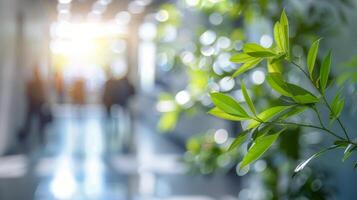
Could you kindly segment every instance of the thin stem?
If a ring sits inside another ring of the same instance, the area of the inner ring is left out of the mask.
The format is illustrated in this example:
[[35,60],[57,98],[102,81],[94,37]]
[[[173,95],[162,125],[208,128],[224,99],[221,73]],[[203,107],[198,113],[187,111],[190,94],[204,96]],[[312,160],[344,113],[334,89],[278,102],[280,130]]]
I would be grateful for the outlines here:
[[[309,124],[296,123],[292,122],[277,122],[279,121],[266,122],[259,119],[254,119],[257,121],[261,123],[272,124],[283,125],[287,125],[298,126],[312,128],[322,130],[328,133],[341,140],[346,140],[346,139],[340,136],[328,129],[324,127],[321,127]],[[348,141],[348,142],[352,143],[349,141]]]
[[[324,101],[324,102],[329,110],[331,111],[329,112],[333,112],[332,109],[323,93],[321,93],[321,92],[315,85],[307,72],[298,64],[293,61],[291,61],[291,63],[300,69],[308,79],[309,79],[313,86],[318,92],[322,97]],[[349,137],[346,129],[342,123],[339,117],[336,118],[338,122],[344,133],[344,134],[349,142],[351,142],[350,138]],[[321,117],[318,114],[319,118]],[[320,118],[319,120],[321,120]],[[321,124],[321,121],[320,122]]]
[[317,109],[316,106],[313,106],[312,108],[315,112],[318,118],[319,122],[321,126],[321,127],[326,128],[323,123],[321,118],[320,114]]
[[[348,141],[351,141],[347,133],[347,131],[343,124],[342,123],[339,117],[337,117],[336,120],[337,120],[345,135]],[[325,96],[322,96],[325,103],[328,108],[329,108],[330,112],[332,112],[332,109],[327,100]]]

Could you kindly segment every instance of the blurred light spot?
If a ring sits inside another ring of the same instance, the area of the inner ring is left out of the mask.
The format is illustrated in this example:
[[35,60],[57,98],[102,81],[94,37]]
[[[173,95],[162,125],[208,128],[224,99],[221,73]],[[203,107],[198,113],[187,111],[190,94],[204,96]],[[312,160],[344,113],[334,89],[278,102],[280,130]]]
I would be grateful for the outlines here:
[[241,89],[237,90],[233,92],[233,96],[240,102],[244,102],[245,100]]
[[260,39],[260,43],[263,47],[268,48],[270,48],[273,42],[273,40],[271,36],[269,35],[264,34]]
[[200,69],[208,69],[208,68],[211,64],[212,63],[212,59],[211,59],[208,57],[201,57],[200,61],[199,59],[199,63],[198,65]]
[[161,11],[157,12],[155,16],[156,20],[161,21],[159,22],[164,22],[168,20],[169,18],[169,13],[165,10],[159,10]]
[[133,1],[129,3],[128,7],[128,11],[134,14],[139,14],[143,12],[145,8],[144,6],[137,1]]
[[186,0],[186,4],[189,6],[193,6],[191,7],[196,6],[197,6],[199,2],[199,0]]
[[113,75],[114,77],[118,77],[119,78],[125,76],[127,74],[128,68],[126,60],[122,58],[119,58],[115,60],[114,61],[110,67]]
[[169,63],[168,58],[169,60],[167,53],[160,53],[159,55],[158,53],[157,63],[161,68],[162,70],[167,71],[171,69],[167,68],[168,65],[169,67]]
[[71,3],[72,0],[58,0],[59,3],[63,4],[67,4]]
[[120,25],[126,25],[130,22],[131,18],[131,16],[129,12],[123,11],[121,12],[119,12],[115,17],[115,22]]
[[234,87],[235,83],[234,79],[228,76],[223,78],[219,81],[220,90],[224,92],[230,91]]
[[226,154],[223,154],[219,156],[217,160],[217,164],[221,167],[224,167],[228,165],[231,161],[231,157]]
[[142,6],[146,6],[150,4],[152,1],[153,0],[135,0],[138,4]]
[[242,170],[240,167],[241,163],[239,163],[236,167],[236,171],[237,175],[242,176],[246,175],[249,171],[250,167],[250,165],[245,166]]
[[103,4],[99,1],[98,3],[98,1],[94,3],[92,7],[92,12],[97,14],[101,14],[105,12],[107,8],[108,7],[104,4]]
[[177,37],[177,29],[176,27],[172,25],[169,25],[165,27],[165,34],[163,39],[165,42],[169,42],[174,41]]
[[112,47],[113,52],[118,53],[118,54],[123,53],[126,49],[126,42],[123,40],[119,40],[115,42],[114,43]]
[[142,172],[144,173],[140,173],[139,178],[140,176],[139,189],[139,193],[144,196],[149,196],[153,195],[155,190],[156,180],[155,175],[152,173],[146,172]]
[[214,137],[214,139],[217,144],[222,144],[226,142],[228,138],[228,132],[224,129],[219,129],[215,132]]
[[252,74],[251,79],[254,84],[258,85],[262,84],[265,80],[265,75],[263,71],[261,70],[255,70]]
[[211,30],[208,30],[204,32],[200,37],[200,42],[204,45],[209,45],[213,43],[216,39],[216,34],[215,32]]
[[218,84],[213,82],[210,82],[208,86],[208,87],[210,91],[219,91],[220,89]]
[[140,38],[144,40],[151,40],[155,38],[157,31],[155,24],[151,23],[144,23],[144,24],[140,26],[139,33]]
[[316,192],[317,191],[321,189],[322,185],[323,185],[321,180],[320,179],[316,179],[311,183],[311,187],[312,191]]
[[229,38],[222,36],[224,37],[219,37],[217,41],[217,44],[219,48],[225,49],[229,48],[231,44],[231,40]]
[[235,50],[239,51],[242,50],[243,46],[244,43],[241,41],[236,41],[234,46]]
[[201,96],[200,99],[201,103],[205,106],[209,106],[212,102],[210,96],[207,94],[205,94]]
[[231,55],[229,53],[225,52],[226,53],[222,53],[218,56],[217,61],[218,64],[220,68],[221,68],[225,71],[227,72],[231,71],[230,65],[231,65],[230,59]]
[[111,3],[113,1],[111,0],[99,0],[100,3],[104,5],[107,5]]
[[181,53],[181,59],[183,63],[187,65],[193,62],[195,57],[194,57],[193,53],[188,51],[183,51],[185,52]]
[[59,3],[57,6],[57,11],[60,12],[69,12],[71,7],[71,4],[65,4]]
[[[143,39],[139,45],[139,57],[138,61],[140,80],[140,85],[143,90],[144,91],[148,92],[152,90],[154,86],[156,73],[156,45],[149,39],[153,39],[156,33],[156,27],[153,25],[148,24],[140,27],[140,35],[145,37]],[[144,36],[143,33],[144,35],[145,30],[147,30],[148,34]]]
[[60,168],[58,172],[56,174],[54,179],[51,183],[50,185],[50,189],[55,198],[60,199],[70,199],[74,194],[76,190],[77,186],[77,184],[70,169],[68,168]]
[[208,57],[213,55],[215,51],[213,47],[209,46],[205,46],[201,48],[201,54]]
[[221,67],[217,64],[217,62],[216,62],[214,63],[213,64],[213,71],[218,75],[223,75],[223,71]]
[[156,107],[157,111],[162,112],[170,112],[175,110],[176,106],[176,105],[173,101],[169,100],[163,100],[159,101],[156,105]]
[[190,101],[191,97],[191,95],[185,90],[181,90],[183,91],[178,92],[175,97],[176,102],[180,105],[184,105],[188,103]]
[[238,198],[241,199],[250,199],[251,195],[251,191],[248,189],[242,189],[239,193]]
[[255,162],[254,166],[254,170],[258,172],[262,172],[266,169],[267,165],[265,161],[263,160],[259,160]]
[[211,15],[210,13],[209,19],[210,23],[214,25],[218,25],[222,23],[223,22],[223,18],[221,14],[217,13],[212,13]]

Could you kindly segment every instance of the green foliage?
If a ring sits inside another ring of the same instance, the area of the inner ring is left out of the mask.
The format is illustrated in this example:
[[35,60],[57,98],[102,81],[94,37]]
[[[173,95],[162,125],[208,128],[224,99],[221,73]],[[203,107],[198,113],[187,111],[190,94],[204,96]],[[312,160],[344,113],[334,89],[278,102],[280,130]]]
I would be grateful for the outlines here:
[[331,106],[330,117],[332,123],[335,119],[337,119],[338,118],[342,111],[344,106],[344,100],[345,99],[341,98],[341,95],[339,91],[335,96],[332,102]]
[[228,149],[228,151],[231,151],[237,148],[247,139],[249,132],[250,131],[243,131],[243,132],[239,134],[231,144]]
[[245,100],[247,103],[249,107],[251,112],[255,115],[256,115],[256,111],[253,103],[250,97],[249,96],[248,92],[245,85],[243,81],[242,80],[241,85],[242,90]]
[[320,89],[322,93],[325,93],[326,85],[327,87],[327,82],[329,77],[331,61],[331,50],[326,56],[323,61],[322,66],[320,70]]
[[280,134],[283,130],[280,131],[276,133],[263,136],[257,138],[249,149],[247,153],[244,157],[240,165],[240,168],[243,168],[259,158],[272,146],[279,136]]
[[311,79],[313,77],[313,73],[315,66],[316,59],[317,57],[318,51],[320,40],[321,39],[319,39],[315,41],[311,46],[308,53],[307,58],[307,65],[308,71],[310,75]]
[[232,76],[233,77],[235,77],[253,68],[259,64],[262,60],[262,58],[251,57],[252,59],[250,61],[246,62],[241,66],[239,68]]
[[273,107],[269,108],[262,112],[257,115],[257,118],[253,118],[250,120],[249,120],[247,128],[248,129],[256,128],[258,126],[262,123],[267,122],[279,113],[283,112],[284,111],[291,107],[289,106],[275,106],[277,107]]
[[[289,27],[288,18],[283,10],[279,21],[274,25],[274,37],[276,46],[271,48],[265,48],[257,44],[248,43],[243,46],[243,52],[232,56],[231,61],[242,64],[232,75],[234,78],[251,69],[264,60],[268,62],[268,72],[267,81],[270,87],[280,94],[290,99],[288,105],[282,103],[279,105],[268,107],[262,112],[258,114],[251,98],[243,81],[241,81],[241,87],[244,98],[252,115],[247,114],[243,106],[234,99],[225,94],[216,92],[211,94],[211,99],[217,108],[213,108],[209,113],[225,119],[237,121],[247,121],[247,125],[243,133],[236,138],[229,149],[231,150],[242,144],[244,140],[248,140],[247,134],[251,133],[252,144],[240,165],[241,169],[260,158],[279,137],[280,133],[286,128],[293,126],[315,128],[333,136],[345,144],[346,148],[343,160],[347,159],[357,147],[355,142],[351,141],[344,127],[339,118],[344,106],[344,101],[339,92],[335,97],[330,105],[325,95],[330,70],[332,53],[330,51],[324,58],[321,66],[317,67],[317,58],[320,40],[315,41],[311,46],[307,56],[307,72],[298,64],[294,60],[294,55],[290,56]],[[284,74],[281,69],[281,62],[285,61],[293,66],[297,67],[307,79],[318,95],[316,95],[309,91],[295,84],[289,83],[284,80]],[[320,103],[330,110],[330,115],[331,121],[337,120],[345,137],[340,136],[332,130],[328,129],[321,120],[320,114],[316,106]],[[291,117],[299,114],[307,109],[311,109],[317,113],[320,125],[298,123],[286,121]],[[316,153],[296,167],[295,172],[301,171],[311,160],[328,151],[343,146],[339,144],[331,146]],[[274,134],[269,134],[270,130],[281,130]],[[319,77],[314,76],[319,69]]]
[[229,96],[222,93],[214,92],[216,93],[211,93],[211,98],[213,102],[218,108],[227,113],[233,115],[240,117],[248,117],[248,115],[246,112],[240,105],[236,100]]

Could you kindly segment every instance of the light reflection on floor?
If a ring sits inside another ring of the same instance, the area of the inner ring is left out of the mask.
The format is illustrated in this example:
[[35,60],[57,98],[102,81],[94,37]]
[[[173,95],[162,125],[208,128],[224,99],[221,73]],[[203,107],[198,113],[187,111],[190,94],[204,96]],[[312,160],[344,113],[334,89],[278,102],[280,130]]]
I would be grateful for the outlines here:
[[[107,132],[107,128],[103,122],[103,113],[99,106],[88,106],[83,109],[74,108],[70,105],[56,108],[56,118],[53,131],[49,134],[47,144],[44,150],[37,147],[35,152],[29,154],[30,159],[22,155],[6,158],[0,158],[0,163],[9,162],[12,166],[0,165],[0,183],[7,169],[11,169],[18,173],[8,173],[8,177],[24,177],[22,181],[30,192],[25,195],[27,199],[46,200],[56,199],[85,200],[128,200],[209,200],[213,199],[228,200],[235,200],[234,196],[227,195],[230,198],[213,198],[212,195],[219,196],[235,193],[236,187],[228,182],[221,181],[225,178],[218,177],[208,180],[204,178],[185,176],[186,167],[179,161],[183,152],[175,149],[173,144],[162,139],[160,135],[152,132],[151,128],[136,125],[136,132],[141,134],[128,137],[118,136],[112,137]],[[133,152],[122,153],[120,144],[126,143],[123,138],[137,138],[138,140],[130,143],[137,144]],[[8,193],[12,200],[23,199],[23,197],[15,198],[13,194]],[[33,194],[34,198],[28,197]]]

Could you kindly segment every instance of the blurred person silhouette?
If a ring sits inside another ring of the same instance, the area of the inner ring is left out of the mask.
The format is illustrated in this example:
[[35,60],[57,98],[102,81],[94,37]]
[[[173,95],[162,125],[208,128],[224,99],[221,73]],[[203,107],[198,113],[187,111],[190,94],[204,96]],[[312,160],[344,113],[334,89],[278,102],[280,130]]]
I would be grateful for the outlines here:
[[102,102],[105,108],[106,116],[109,120],[111,117],[111,109],[112,107],[115,103],[115,95],[114,95],[116,92],[116,80],[112,73],[108,71],[107,76],[108,78],[104,85],[104,90],[102,98]]
[[[106,111],[107,123],[107,127],[108,137],[109,141],[113,141],[117,138],[113,138],[119,130],[119,128],[124,129],[128,129],[130,125],[129,126],[131,116],[131,112],[128,105],[129,99],[135,94],[135,90],[133,86],[130,82],[127,76],[118,77],[114,77],[114,76],[110,71],[108,74],[108,78],[104,85],[104,90],[102,100]],[[115,119],[117,115],[123,117],[119,121],[122,127],[118,127],[118,119]],[[122,144],[125,144],[124,141],[121,141]],[[124,136],[123,132],[120,136]],[[119,110],[122,111],[120,115]]]
[[45,140],[45,135],[44,131],[45,127],[48,123],[52,121],[52,114],[50,110],[49,106],[46,102],[47,100],[46,96],[45,85],[40,73],[39,69],[36,64],[32,69],[32,74],[31,79],[28,80],[26,84],[26,100],[27,110],[25,116],[25,120],[24,125],[22,129],[19,134],[20,141],[25,141],[28,137],[31,131],[32,125],[37,123],[38,132],[41,144],[44,144]]
[[82,117],[82,107],[86,102],[86,90],[85,79],[81,77],[78,77],[74,82],[71,89],[71,95],[72,101],[76,108],[75,108],[77,112],[77,116],[78,116],[80,120]]
[[54,78],[54,87],[56,92],[57,98],[57,103],[64,103],[65,94],[64,89],[65,89],[64,86],[63,74],[59,71],[57,71],[56,73],[55,71]]
[[84,105],[85,103],[85,80],[82,78],[78,78],[74,81],[71,93],[72,100],[74,104],[79,105]]

